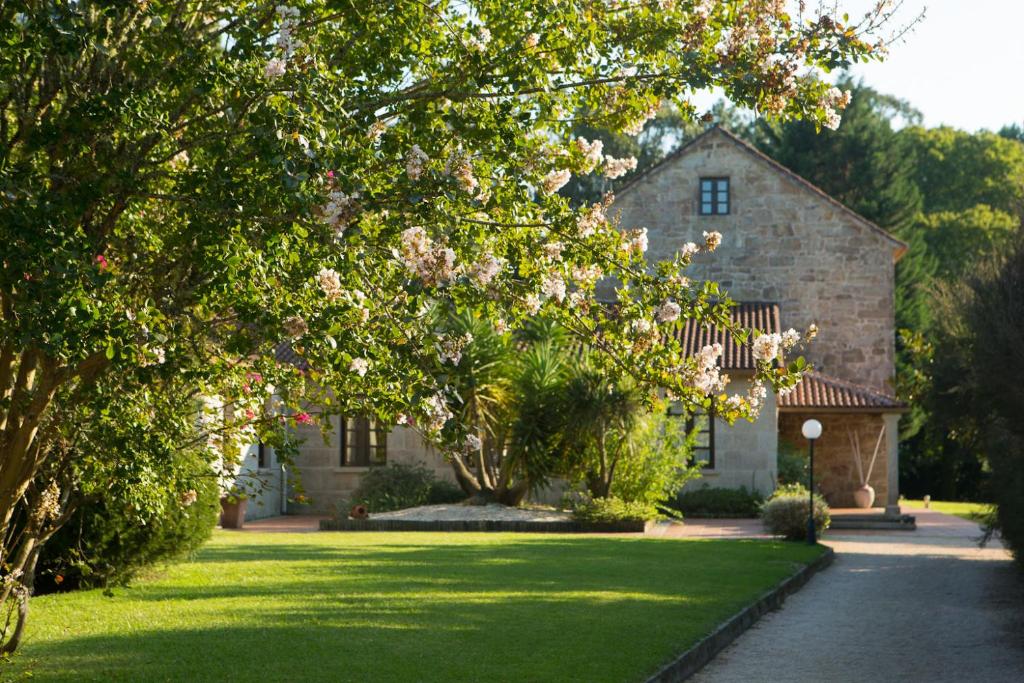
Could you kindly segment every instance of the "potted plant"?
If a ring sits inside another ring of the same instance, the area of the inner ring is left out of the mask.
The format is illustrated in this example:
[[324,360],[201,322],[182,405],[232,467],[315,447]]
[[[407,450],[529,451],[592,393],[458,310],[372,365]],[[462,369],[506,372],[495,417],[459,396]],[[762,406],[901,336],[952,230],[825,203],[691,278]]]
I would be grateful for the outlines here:
[[220,524],[223,529],[241,529],[244,525],[248,496],[233,486],[228,492],[221,497],[221,507]]
[[857,471],[860,487],[852,491],[856,508],[867,509],[872,507],[875,499],[875,492],[869,483],[870,479],[885,432],[884,424],[879,433],[874,450],[866,471],[863,468],[859,435],[851,429],[847,429],[853,456]]

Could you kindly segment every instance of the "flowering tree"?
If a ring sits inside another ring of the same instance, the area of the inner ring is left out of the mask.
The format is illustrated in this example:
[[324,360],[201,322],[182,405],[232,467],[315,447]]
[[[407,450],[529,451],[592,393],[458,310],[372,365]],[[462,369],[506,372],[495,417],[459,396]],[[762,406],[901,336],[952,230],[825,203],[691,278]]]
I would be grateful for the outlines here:
[[[478,0],[311,0],[292,7],[263,2],[107,3],[30,0],[0,5],[0,216],[0,522],[6,531],[39,470],[61,456],[71,405],[93,405],[97,390],[116,391],[120,382],[175,388],[194,412],[202,399],[217,417],[202,423],[208,449],[232,457],[232,438],[292,419],[302,399],[333,412],[369,412],[415,425],[446,444],[463,438],[447,407],[445,342],[435,337],[432,310],[473,307],[498,324],[514,324],[543,310],[601,350],[606,368],[630,372],[641,384],[664,386],[691,403],[721,401],[720,415],[732,420],[756,409],[758,396],[708,397],[700,363],[658,342],[657,325],[685,316],[726,325],[728,312],[713,286],[688,282],[680,273],[697,247],[649,270],[644,262],[645,234],[637,229],[621,233],[607,215],[610,199],[575,213],[557,193],[573,174],[624,173],[633,161],[606,158],[595,144],[568,138],[573,112],[585,111],[601,125],[635,135],[666,97],[692,115],[688,98],[696,88],[719,87],[736,102],[770,114],[834,125],[843,97],[812,73],[876,56],[885,3],[854,26],[830,15],[789,16],[781,0],[577,0],[570,2]],[[594,283],[604,275],[623,283],[615,313],[591,306]],[[765,352],[758,386],[790,387],[795,373],[775,371]],[[275,362],[274,350],[283,339],[308,362],[309,372]],[[5,587],[16,586],[15,546],[0,545]],[[269,410],[267,390],[281,398]],[[4,590],[4,602],[26,591]]]

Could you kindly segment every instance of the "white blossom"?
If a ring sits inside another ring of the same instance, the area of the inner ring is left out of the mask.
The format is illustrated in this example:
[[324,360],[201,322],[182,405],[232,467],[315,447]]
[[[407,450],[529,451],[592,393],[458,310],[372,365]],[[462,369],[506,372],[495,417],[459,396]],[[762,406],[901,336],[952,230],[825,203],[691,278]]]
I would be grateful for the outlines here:
[[355,219],[359,211],[358,200],[360,196],[358,192],[354,192],[350,195],[340,190],[336,190],[329,193],[328,200],[321,208],[321,214],[325,222],[334,229],[336,238],[340,238]]
[[575,139],[574,144],[583,156],[583,162],[582,173],[589,173],[595,169],[602,161],[603,141],[599,139],[592,142],[583,137],[579,137]]
[[447,408],[447,403],[443,395],[437,394],[430,397],[425,400],[423,406],[426,418],[425,430],[429,432],[437,432],[441,430],[447,422],[453,416],[451,411]]
[[603,174],[610,179],[615,179],[620,177],[631,171],[636,169],[638,160],[634,157],[629,157],[618,159],[611,157],[605,157],[603,170]]
[[673,322],[677,320],[681,313],[681,308],[678,303],[670,300],[665,300],[656,310],[656,320],[659,322]]
[[531,49],[536,47],[540,41],[540,35],[537,33],[532,33],[527,36],[525,41],[525,45],[527,49]]
[[265,68],[265,77],[269,80],[273,80],[285,74],[287,69],[287,62],[283,59],[277,58],[273,58],[267,61]]
[[467,45],[471,48],[479,52],[483,52],[491,40],[491,33],[486,27],[481,26],[477,28],[477,35],[471,35],[467,40]]
[[811,323],[808,328],[805,336],[808,341],[812,340],[818,335],[819,329],[817,325],[813,323]]
[[465,450],[470,453],[479,451],[482,446],[482,442],[480,438],[473,434],[468,434],[465,439],[464,444]]
[[301,316],[295,315],[286,318],[283,322],[283,328],[290,337],[295,338],[300,337],[308,331],[308,326],[306,322]]
[[542,180],[542,190],[547,194],[551,194],[555,193],[567,184],[571,178],[571,172],[566,169],[551,171]]
[[760,334],[754,340],[752,346],[752,351],[756,360],[763,362],[768,362],[773,360],[778,357],[782,340],[781,336],[777,333],[771,333],[769,334]]
[[717,231],[704,231],[703,236],[705,240],[705,248],[710,252],[715,251],[722,241],[722,234]]
[[486,287],[499,274],[505,261],[489,253],[481,256],[471,267],[469,271],[469,277],[482,287]]
[[529,314],[534,315],[540,311],[542,300],[535,294],[530,294],[525,297],[524,304],[526,309]]
[[680,251],[680,255],[684,258],[689,258],[698,253],[700,248],[693,242],[686,242],[683,246]]
[[562,277],[557,274],[548,274],[542,282],[541,290],[544,295],[554,299],[561,304],[566,295],[566,284]]
[[783,332],[781,339],[783,349],[790,349],[800,342],[800,334],[795,329],[791,328]]
[[542,248],[546,257],[552,260],[558,260],[561,256],[563,248],[563,244],[559,241],[553,241],[545,244]]
[[355,358],[350,362],[349,370],[361,377],[365,376],[369,368],[369,364],[367,360],[363,358]]
[[474,338],[470,332],[460,336],[446,335],[441,339],[439,356],[442,362],[449,362],[453,365],[458,365],[461,361],[463,349],[472,342]]
[[641,228],[627,233],[626,250],[636,252],[641,254],[646,252],[648,248],[648,232],[647,228]]
[[328,301],[335,301],[341,297],[342,293],[340,277],[335,270],[327,268],[322,268],[317,275],[318,283],[321,289]]
[[429,160],[429,156],[420,148],[418,144],[414,144],[408,153],[405,160],[406,168],[406,173],[411,180],[418,180],[422,175]]
[[184,492],[180,496],[179,501],[182,507],[189,507],[194,504],[197,500],[198,496],[196,490],[189,490]]

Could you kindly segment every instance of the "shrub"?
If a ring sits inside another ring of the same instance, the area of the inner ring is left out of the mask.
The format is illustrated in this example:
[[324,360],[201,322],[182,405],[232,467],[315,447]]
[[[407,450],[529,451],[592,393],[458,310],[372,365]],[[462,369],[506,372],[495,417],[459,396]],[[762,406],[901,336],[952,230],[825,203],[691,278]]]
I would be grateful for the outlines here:
[[216,524],[220,509],[220,492],[214,478],[198,479],[194,482],[196,498],[190,505],[183,504],[178,493],[172,488],[166,491],[161,505],[148,508],[144,517],[130,499],[112,493],[82,504],[67,523],[43,546],[37,567],[36,592],[40,593],[126,584],[142,569],[155,563],[190,553],[208,540]]
[[706,484],[698,489],[681,492],[672,503],[672,507],[687,517],[700,518],[732,517],[747,518],[757,518],[764,498],[757,491],[748,491],[745,487],[735,488],[713,488]]
[[652,504],[640,501],[626,502],[617,498],[598,498],[584,501],[578,504],[573,511],[574,516],[578,521],[593,522],[608,522],[658,519],[660,515],[657,508]]
[[428,493],[426,504],[432,505],[439,504],[443,504],[460,503],[466,499],[466,494],[458,485],[447,480],[441,479],[437,479],[431,483]]
[[788,443],[780,443],[777,459],[778,467],[778,484],[801,484],[807,481],[808,473],[808,455],[806,451]]
[[666,406],[658,405],[653,411],[639,418],[635,427],[629,434],[611,484],[611,495],[627,502],[642,502],[654,506],[667,505],[688,481],[700,476],[700,466],[689,464],[694,438],[685,433],[685,420],[667,416]]
[[384,467],[372,468],[364,475],[349,501],[340,508],[346,511],[353,505],[365,505],[371,514],[430,504],[462,501],[466,495],[454,485],[438,480],[430,469],[421,464],[392,463]]
[[[808,500],[806,494],[802,495],[784,493],[771,497],[762,507],[762,520],[768,532],[777,536],[782,536],[789,540],[807,540]],[[814,495],[814,521],[817,534],[823,533],[830,526],[830,515],[828,505],[820,495]]]

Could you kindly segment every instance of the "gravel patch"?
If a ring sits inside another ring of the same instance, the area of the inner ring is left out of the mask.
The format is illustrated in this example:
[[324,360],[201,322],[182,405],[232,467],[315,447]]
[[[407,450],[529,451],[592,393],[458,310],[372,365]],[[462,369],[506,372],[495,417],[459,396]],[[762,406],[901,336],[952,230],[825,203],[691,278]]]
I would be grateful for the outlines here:
[[371,514],[368,519],[375,520],[456,521],[534,521],[539,522],[572,521],[571,513],[554,510],[515,508],[497,504],[475,505],[449,504],[451,505],[429,505],[382,513]]

